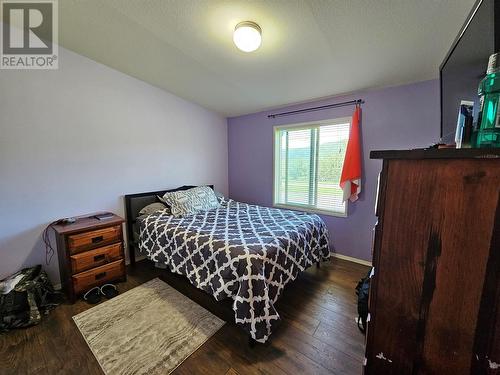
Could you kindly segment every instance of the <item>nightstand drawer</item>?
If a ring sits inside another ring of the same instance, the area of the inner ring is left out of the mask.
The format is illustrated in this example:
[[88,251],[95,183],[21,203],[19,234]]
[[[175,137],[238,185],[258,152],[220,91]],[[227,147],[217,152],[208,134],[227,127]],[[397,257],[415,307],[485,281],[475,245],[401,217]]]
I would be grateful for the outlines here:
[[86,291],[95,286],[104,284],[111,280],[115,280],[119,278],[124,277],[125,273],[125,268],[124,261],[123,259],[108,264],[103,266],[98,267],[78,274],[72,277],[73,281],[74,290],[76,294]]
[[87,251],[74,255],[70,256],[72,272],[74,274],[93,268],[118,260],[123,258],[122,253],[122,245],[123,244],[119,243],[114,244]]
[[77,253],[104,245],[119,241],[121,241],[121,225],[117,225],[119,226],[114,226],[95,230],[73,235],[68,236],[68,248],[71,254]]

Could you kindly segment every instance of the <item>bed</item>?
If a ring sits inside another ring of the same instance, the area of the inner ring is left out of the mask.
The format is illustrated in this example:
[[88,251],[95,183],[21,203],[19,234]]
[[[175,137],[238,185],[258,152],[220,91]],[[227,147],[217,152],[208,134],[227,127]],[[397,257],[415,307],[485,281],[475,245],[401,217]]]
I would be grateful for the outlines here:
[[[185,276],[191,284],[211,295],[218,301],[231,298],[236,324],[240,326],[257,342],[265,342],[281,319],[274,306],[284,287],[302,271],[316,262],[324,261],[330,257],[327,228],[319,216],[300,212],[252,205],[224,198],[218,208],[182,217],[174,217],[164,209],[148,215],[136,216],[141,207],[153,201],[164,192],[152,192],[126,196],[128,233],[133,245],[149,259],[157,264],[166,266],[171,272]],[[189,185],[169,191],[190,189]]]

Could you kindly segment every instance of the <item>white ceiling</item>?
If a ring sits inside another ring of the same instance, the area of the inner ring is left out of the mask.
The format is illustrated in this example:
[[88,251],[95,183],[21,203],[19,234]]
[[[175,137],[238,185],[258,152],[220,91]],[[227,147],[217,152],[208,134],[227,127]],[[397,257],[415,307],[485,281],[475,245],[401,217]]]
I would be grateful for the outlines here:
[[[388,86],[436,78],[439,65],[473,5],[474,0],[271,0],[266,1],[176,0],[61,0],[59,4],[60,42],[63,46],[85,56],[145,81],[226,116],[234,116],[297,102],[370,88]],[[232,41],[232,32],[237,23],[245,20],[255,21],[261,26],[263,41],[260,50],[248,54],[237,50]]]

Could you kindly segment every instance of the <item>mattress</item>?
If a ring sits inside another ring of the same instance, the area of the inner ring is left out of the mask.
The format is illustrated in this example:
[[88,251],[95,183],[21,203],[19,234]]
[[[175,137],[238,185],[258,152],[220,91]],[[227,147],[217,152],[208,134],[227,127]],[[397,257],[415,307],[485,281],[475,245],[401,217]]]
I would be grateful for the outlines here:
[[224,200],[218,209],[203,211],[181,218],[177,218],[162,211],[138,218],[140,227],[139,250],[155,263],[165,264],[170,271],[186,276],[192,284],[210,294],[217,300],[232,298],[236,324],[242,327],[254,339],[259,342],[266,342],[280,318],[274,306],[285,285],[295,279],[299,273],[316,262],[328,259],[330,254],[327,228],[322,219],[317,215],[294,211],[252,205],[232,200]]

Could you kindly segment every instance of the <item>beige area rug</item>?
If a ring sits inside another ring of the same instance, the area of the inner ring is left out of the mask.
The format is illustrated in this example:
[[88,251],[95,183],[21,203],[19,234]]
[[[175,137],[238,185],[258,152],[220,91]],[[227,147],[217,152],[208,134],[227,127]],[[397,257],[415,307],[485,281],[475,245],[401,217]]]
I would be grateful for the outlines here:
[[218,330],[223,326],[224,321],[215,316],[159,279],[156,278],[112,299],[72,317],[105,374],[169,374]]

